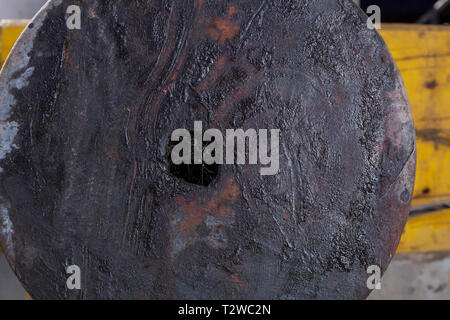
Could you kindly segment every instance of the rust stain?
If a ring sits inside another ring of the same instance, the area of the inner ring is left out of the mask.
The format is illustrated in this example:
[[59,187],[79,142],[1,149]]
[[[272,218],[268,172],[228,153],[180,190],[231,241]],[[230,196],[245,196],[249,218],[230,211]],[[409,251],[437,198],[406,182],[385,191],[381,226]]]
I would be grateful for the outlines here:
[[66,63],[67,64],[71,67],[73,67],[73,60],[71,56],[70,49],[67,45],[64,49],[63,54],[63,58]]
[[245,287],[245,285],[239,278],[236,274],[232,274],[231,277],[231,281],[240,287],[240,289],[244,289]]
[[235,7],[236,6],[231,5],[228,9],[228,16],[231,16],[237,13],[241,12],[243,12]]
[[224,18],[218,17],[213,20],[212,25],[210,24],[206,30],[206,34],[212,39],[219,42],[223,46],[226,40],[230,40],[234,38],[240,29],[240,26],[236,24],[232,21],[232,16],[239,12],[237,8],[233,6],[229,6],[227,16]]
[[207,215],[210,215],[225,222],[231,218],[232,214],[232,209],[231,202],[239,198],[241,191],[236,181],[234,176],[231,176],[224,184],[220,193],[214,196],[205,204],[200,204],[196,201],[186,201],[186,199],[182,197],[178,197],[176,201],[186,213],[179,227],[179,233],[186,234],[190,234],[194,233],[196,229],[205,219]]
[[213,27],[210,27],[207,31],[207,35],[211,37],[214,40],[219,42],[222,47],[225,43],[225,41],[231,39],[236,35],[240,28],[240,26],[236,25],[230,20],[228,18],[224,19],[220,18],[216,18],[213,23]]

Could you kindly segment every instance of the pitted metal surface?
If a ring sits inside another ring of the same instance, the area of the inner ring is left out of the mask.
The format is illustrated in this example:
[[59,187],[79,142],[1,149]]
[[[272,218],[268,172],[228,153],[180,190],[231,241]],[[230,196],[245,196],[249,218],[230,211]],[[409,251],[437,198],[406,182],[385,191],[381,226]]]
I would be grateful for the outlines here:
[[[366,269],[373,264],[385,270],[397,247],[408,213],[414,182],[416,148],[413,122],[406,93],[397,67],[377,31],[367,29],[366,16],[350,1],[163,0],[69,1],[53,1],[39,13],[18,41],[0,76],[1,119],[0,142],[0,239],[9,261],[22,283],[34,299],[341,299],[364,298],[369,294]],[[260,176],[260,165],[221,165],[208,185],[187,182],[171,169],[169,157],[171,132],[182,127],[192,131],[194,121],[203,121],[203,128],[230,129],[280,129],[280,172],[275,176]],[[68,5],[79,5],[82,13],[81,30],[68,30],[65,18]],[[82,272],[82,290],[68,290],[66,268],[77,264]]]

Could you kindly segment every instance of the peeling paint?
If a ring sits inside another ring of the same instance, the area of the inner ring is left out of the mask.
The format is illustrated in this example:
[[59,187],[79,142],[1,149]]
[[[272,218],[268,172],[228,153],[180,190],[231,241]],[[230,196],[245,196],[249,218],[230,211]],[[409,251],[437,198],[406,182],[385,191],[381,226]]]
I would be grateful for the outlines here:
[[[13,150],[19,148],[14,142],[20,128],[20,124],[10,119],[13,109],[16,104],[16,100],[11,91],[15,89],[20,90],[27,86],[29,77],[31,77],[35,69],[33,66],[29,66],[30,58],[29,54],[33,48],[34,40],[47,15],[46,10],[50,8],[61,4],[62,0],[56,0],[54,1],[48,1],[36,15],[33,21],[33,27],[28,26],[13,48],[0,74],[0,83],[2,83],[2,87],[0,87],[0,160],[5,159]],[[9,203],[6,199],[0,198],[0,243],[9,259],[14,259],[13,242],[14,231],[13,224],[9,216]],[[23,70],[25,70],[18,77],[17,73]],[[0,166],[0,174],[4,171]]]
[[12,239],[14,232],[13,225],[8,214],[8,210],[5,206],[0,204],[0,239],[2,238],[4,239],[3,244],[4,242],[3,248],[10,258],[14,259],[14,252],[12,246]]
[[[10,121],[11,112],[16,102],[11,90],[16,89],[20,90],[28,85],[27,79],[33,74],[35,67],[27,67],[29,63],[30,59],[29,55],[33,47],[34,40],[40,27],[47,16],[46,11],[48,8],[60,4],[62,0],[57,1],[48,1],[36,16],[33,22],[33,28],[28,27],[16,44],[13,48],[12,52],[6,61],[5,65],[0,74],[0,82],[5,84],[0,93],[0,159],[5,159],[12,149],[18,147],[14,144],[14,140],[19,130],[19,124],[14,121]],[[14,75],[25,68],[27,69],[19,76]],[[0,166],[0,174],[3,170]]]

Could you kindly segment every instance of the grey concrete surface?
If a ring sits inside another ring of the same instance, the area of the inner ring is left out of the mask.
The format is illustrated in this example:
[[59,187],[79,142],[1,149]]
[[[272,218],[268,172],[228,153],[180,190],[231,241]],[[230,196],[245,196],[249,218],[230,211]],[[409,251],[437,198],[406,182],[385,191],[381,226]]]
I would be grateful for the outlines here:
[[28,19],[32,18],[39,9],[45,4],[47,0],[0,0],[0,19]]
[[22,287],[9,266],[3,254],[0,254],[0,300],[21,300],[25,299],[25,291]]
[[432,300],[450,300],[449,286],[450,284],[450,252],[444,253],[423,253],[405,254],[397,255],[382,278],[381,283],[381,290],[374,290],[368,300],[389,300],[393,299],[406,300],[415,300],[419,299]]

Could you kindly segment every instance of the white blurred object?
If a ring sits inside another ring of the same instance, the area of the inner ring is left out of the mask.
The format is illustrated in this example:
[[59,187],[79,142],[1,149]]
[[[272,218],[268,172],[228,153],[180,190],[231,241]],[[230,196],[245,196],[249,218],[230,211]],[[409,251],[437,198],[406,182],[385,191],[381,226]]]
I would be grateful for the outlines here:
[[0,19],[29,19],[33,17],[38,11],[48,0],[0,0]]
[[430,300],[450,300],[450,293],[449,289],[450,281],[450,252],[431,252],[429,253],[420,253],[398,254],[388,268],[381,281],[381,290],[374,290],[368,300],[417,300],[421,299]]

